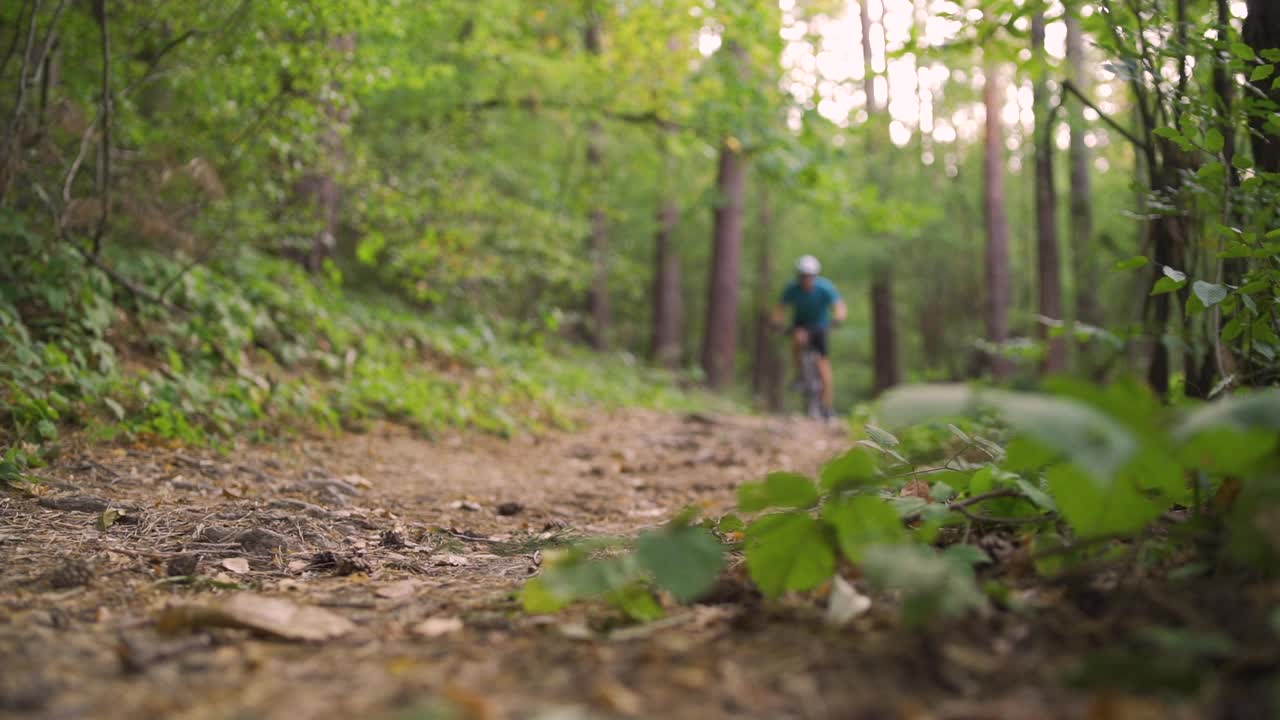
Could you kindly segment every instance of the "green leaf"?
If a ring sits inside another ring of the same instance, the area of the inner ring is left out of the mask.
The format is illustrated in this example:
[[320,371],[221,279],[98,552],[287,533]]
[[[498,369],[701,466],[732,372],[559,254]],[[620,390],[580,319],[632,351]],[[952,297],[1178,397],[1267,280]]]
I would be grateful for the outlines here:
[[1175,437],[1185,439],[1211,428],[1223,428],[1239,430],[1257,430],[1280,431],[1280,389],[1267,389],[1213,402],[1191,411],[1175,429]]
[[1058,457],[1059,453],[1028,437],[1019,434],[1010,442],[1006,450],[1006,461],[1001,465],[1004,469],[1016,472],[1035,471],[1051,463]]
[[1186,284],[1186,280],[1176,281],[1168,277],[1161,277],[1155,284],[1150,293],[1151,297],[1172,292],[1179,290]]
[[1138,531],[1160,516],[1167,507],[1146,497],[1129,478],[1119,479],[1104,488],[1091,481],[1088,474],[1073,464],[1062,464],[1049,469],[1045,475],[1052,495],[1061,513],[1080,537],[1088,537],[1116,533],[1125,533]]
[[1205,149],[1209,152],[1215,154],[1221,152],[1224,146],[1224,137],[1222,132],[1216,128],[1211,128],[1205,132]]
[[808,477],[797,473],[776,472],[768,474],[763,482],[755,483],[745,483],[738,489],[738,509],[744,512],[755,512],[770,508],[807,508],[815,505],[819,497],[818,489]]
[[1150,261],[1144,256],[1135,256],[1128,259],[1117,262],[1112,269],[1118,271],[1126,271],[1141,268],[1147,265]]
[[873,425],[868,424],[863,427],[865,431],[872,441],[884,448],[892,448],[900,445],[899,439],[890,433],[880,428]]
[[1276,432],[1264,429],[1243,430],[1229,427],[1210,427],[1195,434],[1179,448],[1179,456],[1188,467],[1199,468],[1218,476],[1230,475],[1239,476],[1251,474],[1258,463],[1274,451],[1278,440]]
[[1036,486],[1024,479],[1020,478],[1016,482],[1018,487],[1034,505],[1048,512],[1057,512],[1057,507],[1051,496]]
[[37,424],[36,429],[41,438],[46,441],[52,441],[57,439],[58,433],[56,425],[48,419],[41,419]]
[[648,588],[639,583],[634,583],[609,594],[607,598],[610,602],[621,609],[631,619],[640,622],[649,622],[660,619],[665,615],[664,611]]
[[532,614],[547,614],[557,612],[570,604],[572,599],[550,590],[542,577],[536,577],[524,584],[519,594],[519,599],[524,612]]
[[1228,294],[1228,290],[1225,286],[1209,283],[1202,281],[1196,281],[1192,287],[1193,292],[1198,299],[1203,303],[1206,308],[1211,307],[1225,300]]
[[874,482],[877,478],[875,459],[867,449],[857,447],[825,464],[820,471],[820,483],[823,489],[828,491],[849,486]]
[[840,549],[847,558],[856,563],[862,560],[863,549],[873,545],[901,542],[906,536],[897,512],[884,500],[871,496],[857,496],[829,503],[823,507],[823,516],[835,529]]
[[917,625],[938,616],[957,616],[984,605],[985,598],[975,582],[972,570],[967,563],[972,558],[957,554],[948,558],[924,545],[882,545],[868,548],[864,551],[863,571],[872,586],[880,590],[898,592],[902,595],[904,621],[910,625]]
[[971,495],[978,495],[985,494],[992,491],[995,486],[994,467],[989,465],[980,469],[971,477],[969,485],[969,491]]
[[640,565],[651,574],[658,585],[669,592],[680,602],[691,602],[706,593],[716,581],[723,566],[723,548],[707,530],[694,527],[681,527],[645,534],[639,539],[636,554]]
[[745,529],[746,525],[738,515],[730,513],[723,516],[716,522],[716,530],[721,533],[741,532]]
[[748,529],[748,543],[746,549],[747,566],[752,579],[764,594],[770,597],[777,597],[786,592],[810,589],[827,580],[835,570],[835,550],[827,528],[804,512],[791,512],[766,517],[756,521]]
[[1254,62],[1257,58],[1256,54],[1252,47],[1247,44],[1240,42],[1233,42],[1230,46],[1231,51],[1234,56],[1239,59],[1248,62]]
[[996,390],[979,391],[964,385],[906,386],[887,393],[882,406],[882,414],[897,423],[912,424],[940,413],[952,415],[986,405],[1000,413],[1014,429],[1036,440],[1049,449],[1062,453],[1094,474],[1100,482],[1106,482],[1115,471],[1132,457],[1138,446],[1136,437],[1126,427],[1107,415],[1082,402],[1045,395]]
[[969,386],[961,384],[930,384],[905,386],[892,389],[885,393],[881,401],[881,415],[887,424],[898,427],[913,425],[928,420],[965,415],[975,408],[975,394]]

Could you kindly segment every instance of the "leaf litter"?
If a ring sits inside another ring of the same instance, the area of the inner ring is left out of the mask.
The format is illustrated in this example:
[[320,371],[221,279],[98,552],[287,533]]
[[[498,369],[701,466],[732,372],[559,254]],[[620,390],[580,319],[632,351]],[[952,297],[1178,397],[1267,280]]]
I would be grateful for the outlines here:
[[[463,718],[736,717],[1104,717],[1115,708],[1153,707],[1062,689],[1063,649],[1096,630],[1061,593],[1040,595],[1061,617],[1061,634],[1040,642],[1018,616],[950,626],[937,635],[904,640],[895,624],[893,599],[863,595],[857,578],[834,577],[824,596],[792,595],[770,605],[741,580],[745,568],[732,564],[700,604],[683,607],[662,599],[662,619],[635,625],[605,606],[577,605],[553,617],[520,613],[511,597],[538,568],[543,551],[582,536],[635,536],[694,504],[712,518],[733,508],[737,485],[779,469],[810,473],[850,444],[843,432],[785,419],[688,416],[636,411],[590,418],[582,432],[511,440],[465,435],[429,443],[394,425],[379,425],[365,435],[300,440],[285,446],[240,446],[230,455],[144,446],[105,448],[68,443],[64,459],[39,474],[56,492],[0,494],[0,714],[19,709],[48,717],[404,717],[403,706],[443,707]],[[112,507],[125,514],[101,529],[96,521]]]

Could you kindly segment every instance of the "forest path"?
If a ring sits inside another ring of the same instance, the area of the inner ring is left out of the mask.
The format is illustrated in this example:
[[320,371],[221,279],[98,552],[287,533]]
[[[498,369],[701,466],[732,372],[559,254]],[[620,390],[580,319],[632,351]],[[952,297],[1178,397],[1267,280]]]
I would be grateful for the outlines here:
[[[182,718],[435,717],[432,699],[445,698],[467,718],[728,717],[848,717],[849,703],[824,704],[853,693],[871,710],[897,706],[873,671],[849,673],[856,656],[832,658],[820,625],[765,623],[735,603],[677,608],[656,625],[610,634],[606,628],[616,615],[599,607],[575,608],[554,617],[526,615],[510,597],[537,568],[539,548],[575,537],[631,533],[657,525],[691,503],[715,513],[731,508],[737,484],[780,468],[810,472],[849,443],[844,430],[785,418],[683,416],[654,412],[630,411],[590,417],[580,432],[506,441],[468,433],[427,441],[389,424],[365,434],[238,448],[228,455],[151,447],[78,448],[41,473],[46,483],[37,497],[0,494],[0,713],[18,711],[37,717]],[[354,623],[354,629],[337,639],[307,644],[273,640],[238,629],[201,629],[172,636],[157,633],[155,620],[173,605],[208,604],[235,594],[230,582],[257,594],[320,607]],[[98,527],[105,504],[125,508],[129,515],[104,530]],[[166,574],[191,572],[180,566],[198,553],[194,583],[166,581]],[[868,635],[855,654],[887,659]],[[881,673],[902,673],[901,663],[890,662]]]

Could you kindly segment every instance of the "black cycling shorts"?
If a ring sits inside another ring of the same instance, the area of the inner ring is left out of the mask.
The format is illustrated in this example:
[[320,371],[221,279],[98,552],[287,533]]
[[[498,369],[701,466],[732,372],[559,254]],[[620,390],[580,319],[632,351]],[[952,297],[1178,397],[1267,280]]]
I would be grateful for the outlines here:
[[794,325],[792,329],[803,329],[807,332],[809,348],[817,352],[824,357],[828,356],[827,327],[814,326]]

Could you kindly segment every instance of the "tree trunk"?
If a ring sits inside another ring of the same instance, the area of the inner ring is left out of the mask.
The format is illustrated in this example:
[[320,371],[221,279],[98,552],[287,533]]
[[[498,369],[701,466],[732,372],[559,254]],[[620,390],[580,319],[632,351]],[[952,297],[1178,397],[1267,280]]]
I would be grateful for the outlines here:
[[883,263],[875,270],[871,283],[871,306],[873,337],[873,394],[877,395],[890,388],[899,384],[901,380],[898,358],[896,316],[893,292],[893,269],[891,264]]
[[[892,260],[888,259],[874,264],[869,290],[872,325],[873,394],[877,395],[900,382]],[[875,87],[875,76],[872,65],[873,57],[871,38],[872,25],[867,0],[858,3],[861,28],[861,46],[864,63],[864,90],[868,117],[869,147],[864,160],[868,182],[880,182],[883,186],[888,184],[887,178],[879,174],[875,156],[876,143],[883,138],[883,128],[880,123],[880,106]]]
[[998,349],[1008,338],[1008,314],[1010,298],[1009,262],[1008,254],[1009,232],[1005,210],[1003,132],[1001,121],[1003,90],[998,67],[992,63],[987,66],[983,93],[985,109],[984,186],[984,210],[987,239],[985,254],[986,297],[984,311],[988,341],[997,347],[988,355],[987,361],[992,377],[998,381],[1010,379],[1013,369],[1009,360]]
[[680,365],[682,353],[682,320],[681,273],[680,257],[674,246],[673,234],[679,218],[679,209],[674,198],[667,194],[661,201],[658,220],[659,226],[655,240],[655,256],[653,298],[653,334],[651,344],[652,360],[660,366],[673,370]]
[[[591,326],[589,332],[591,344],[597,350],[608,349],[607,336],[611,318],[608,282],[608,254],[609,250],[608,223],[606,211],[597,201],[590,211],[590,229],[589,252],[592,268],[592,279],[587,300]],[[603,169],[603,141],[599,124],[593,122],[588,130],[587,151],[587,170],[589,177],[593,178],[593,192],[599,193],[599,182]],[[588,2],[587,23],[584,32],[584,46],[588,55],[599,56],[602,48],[600,18],[593,2]]]
[[772,286],[774,273],[773,236],[774,210],[767,190],[761,190],[758,235],[755,330],[752,383],[753,392],[768,412],[781,412],[783,405],[783,369],[779,348],[779,336],[774,332],[771,317],[773,308],[776,303]]
[[[1274,0],[1247,0],[1247,17],[1243,27],[1243,39],[1261,57],[1262,50],[1280,49],[1280,8]],[[1252,130],[1251,139],[1257,170],[1265,172],[1280,172],[1280,139],[1268,133],[1264,128],[1269,117],[1259,114],[1250,118]],[[1269,98],[1280,105],[1280,89],[1271,88],[1270,83],[1262,83]]]
[[[1093,244],[1093,214],[1090,164],[1092,155],[1085,141],[1087,123],[1084,117],[1084,107],[1078,102],[1068,103],[1070,133],[1069,163],[1070,167],[1071,252],[1075,295],[1075,314],[1078,321],[1095,326],[1102,325],[1097,296],[1099,283]],[[1074,11],[1066,12],[1067,55],[1072,83],[1087,93],[1089,74],[1085,65],[1083,33]]]
[[[1049,111],[1049,94],[1043,71],[1037,73],[1033,89],[1035,122],[1038,127],[1035,149],[1035,174],[1036,186],[1035,199],[1037,238],[1037,264],[1040,314],[1047,319],[1059,321],[1063,320],[1057,224],[1057,202],[1053,166],[1053,123]],[[1054,337],[1049,327],[1043,321],[1039,326],[1042,339],[1047,343],[1042,371],[1049,374],[1066,371],[1066,345],[1062,336]],[[1034,13],[1032,20],[1032,57],[1044,57],[1045,22],[1043,13]]]
[[735,361],[738,315],[739,277],[743,224],[744,189],[746,172],[745,159],[735,139],[729,139],[721,144],[717,179],[718,199],[714,212],[714,233],[708,292],[708,302],[702,356],[702,364],[708,384],[712,389],[723,389],[732,382]]
[[859,9],[861,44],[864,66],[864,76],[863,80],[868,120],[870,121],[877,108],[873,68],[872,66],[873,58],[872,46],[870,37],[871,23],[867,0],[862,0],[859,4]]
[[[312,238],[304,260],[305,267],[312,273],[319,273],[324,267],[325,261],[334,257],[339,230],[342,190],[337,177],[344,169],[347,157],[341,131],[350,121],[350,107],[327,101],[325,105],[326,126],[319,138],[319,168],[303,177],[299,182],[301,193],[309,198],[319,226]],[[342,62],[356,50],[356,37],[352,34],[344,34],[330,39],[329,50],[343,57],[337,61]]]

